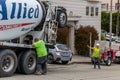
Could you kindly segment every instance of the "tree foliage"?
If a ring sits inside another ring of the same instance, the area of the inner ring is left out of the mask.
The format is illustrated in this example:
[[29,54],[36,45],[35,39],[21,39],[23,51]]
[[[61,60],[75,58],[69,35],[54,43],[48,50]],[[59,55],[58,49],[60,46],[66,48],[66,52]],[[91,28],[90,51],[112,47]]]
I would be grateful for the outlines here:
[[95,28],[93,27],[87,26],[85,27],[80,27],[80,29],[76,30],[75,35],[75,46],[76,50],[79,55],[89,56],[89,48],[88,50],[87,45],[89,45],[90,41],[90,32],[92,35],[92,47],[94,44],[95,40],[98,40],[98,34]]
[[[95,28],[93,27],[87,26],[85,27],[81,27],[77,30],[75,32],[75,47],[76,51],[79,55],[88,56],[89,56],[89,48],[88,50],[87,45],[89,45],[90,39],[90,31],[92,35],[92,47],[94,44],[95,40],[98,40],[98,34]],[[67,44],[68,35],[69,31],[68,27],[64,28],[59,28],[58,31],[57,38],[57,42],[65,44]]]
[[[101,28],[107,31],[108,33],[110,28],[110,13],[107,13],[107,12],[102,12],[102,14],[101,14]],[[117,13],[112,13],[112,31],[113,33],[116,33],[116,25],[117,25]],[[119,33],[120,33],[120,25],[119,25]],[[119,16],[119,19],[120,19],[120,16]],[[119,23],[120,23],[120,20]],[[120,14],[119,15],[120,15]]]
[[68,27],[64,27],[66,28],[58,28],[57,37],[57,42],[64,44],[67,44],[67,40],[68,34],[69,32]]

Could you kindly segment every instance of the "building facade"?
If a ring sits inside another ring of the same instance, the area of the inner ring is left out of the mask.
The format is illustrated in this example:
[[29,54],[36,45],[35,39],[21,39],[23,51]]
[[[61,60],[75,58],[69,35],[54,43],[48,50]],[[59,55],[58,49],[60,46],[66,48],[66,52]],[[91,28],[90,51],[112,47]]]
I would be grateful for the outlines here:
[[[110,8],[111,4],[110,6],[111,0],[102,0],[101,10],[104,11],[110,11]],[[118,8],[119,5],[120,7],[120,3],[118,6],[118,4],[118,0],[112,0],[112,11],[115,12],[119,9]]]
[[[74,48],[73,50],[74,46],[74,30],[80,27],[81,26],[89,26],[87,25],[95,27],[99,34],[99,38],[100,40],[101,28],[101,0],[48,0],[51,1],[52,6],[62,6],[66,8],[67,10],[68,20],[68,24],[72,25],[73,27],[70,28],[69,33],[70,31],[69,36],[69,43],[71,50],[72,48],[73,54],[74,52]],[[45,1],[47,0],[43,0],[41,1]]]

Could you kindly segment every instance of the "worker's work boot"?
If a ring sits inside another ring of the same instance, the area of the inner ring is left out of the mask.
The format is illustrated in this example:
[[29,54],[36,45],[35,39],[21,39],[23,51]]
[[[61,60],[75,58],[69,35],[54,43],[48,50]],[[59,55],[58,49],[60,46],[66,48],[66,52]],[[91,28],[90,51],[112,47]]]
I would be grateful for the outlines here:
[[37,71],[33,74],[37,75],[41,75],[40,71]]

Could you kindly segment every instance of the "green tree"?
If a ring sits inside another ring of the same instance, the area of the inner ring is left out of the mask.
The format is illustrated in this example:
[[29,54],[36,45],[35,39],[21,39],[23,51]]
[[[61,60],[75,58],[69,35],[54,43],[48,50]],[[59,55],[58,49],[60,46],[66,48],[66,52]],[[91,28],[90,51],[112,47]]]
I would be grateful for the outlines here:
[[[107,31],[108,32],[109,32],[110,22],[110,13],[106,12],[102,12],[101,17],[101,28]],[[112,32],[115,33],[116,33],[116,29],[117,21],[117,13],[112,13]],[[119,26],[119,34],[120,32],[120,25]],[[120,23],[120,21],[118,22]],[[120,20],[120,17],[119,18]]]
[[109,27],[110,17],[109,13],[103,12],[102,12],[101,16],[102,14],[101,19],[101,28],[107,31],[108,33],[109,31]]
[[87,45],[89,45],[90,37],[90,31],[92,34],[92,47],[94,44],[95,40],[98,40],[98,34],[95,28],[93,27],[87,26],[85,27],[80,27],[80,29],[76,30],[75,35],[75,46],[76,50],[79,55],[89,56],[89,48],[88,50]]

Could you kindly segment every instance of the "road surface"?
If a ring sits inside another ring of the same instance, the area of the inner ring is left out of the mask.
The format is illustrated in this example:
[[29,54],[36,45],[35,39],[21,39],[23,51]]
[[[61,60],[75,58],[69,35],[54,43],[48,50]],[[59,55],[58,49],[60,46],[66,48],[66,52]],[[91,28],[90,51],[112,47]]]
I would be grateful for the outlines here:
[[62,65],[60,64],[48,64],[48,71],[47,75],[37,75],[31,74],[33,75],[28,75],[16,74],[10,77],[0,78],[0,80],[120,80],[120,64],[113,64],[110,66],[105,66],[103,63],[101,66],[101,70],[97,69],[93,69],[93,65],[92,65],[89,63],[80,63],[82,64],[78,63],[80,64],[75,63],[75,64]]

